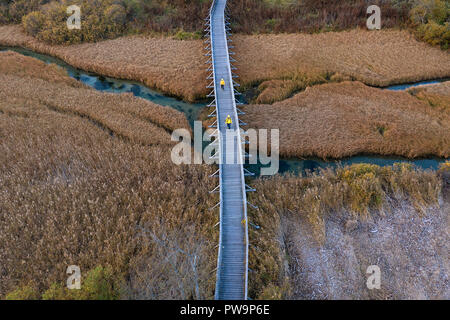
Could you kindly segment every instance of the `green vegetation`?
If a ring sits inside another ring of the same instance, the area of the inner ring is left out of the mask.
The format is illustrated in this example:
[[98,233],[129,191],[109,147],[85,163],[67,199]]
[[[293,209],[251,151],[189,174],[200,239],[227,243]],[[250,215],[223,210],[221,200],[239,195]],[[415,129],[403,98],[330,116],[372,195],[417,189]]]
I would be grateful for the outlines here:
[[[0,24],[22,22],[25,29],[29,34],[49,43],[66,44],[106,39],[132,33],[164,33],[174,35],[176,39],[196,39],[203,31],[203,19],[207,16],[211,1],[207,0],[186,1],[182,0],[156,0],[152,1],[138,0],[58,0],[1,0],[0,5]],[[367,3],[363,0],[344,2],[336,0],[321,1],[307,0],[235,0],[230,8],[233,19],[233,32],[244,33],[316,32],[347,29],[365,25]],[[380,3],[384,14],[384,27],[392,27],[404,25],[407,21],[409,8],[408,2],[389,1]],[[73,3],[82,7],[82,30],[68,30],[66,26],[67,15],[66,8]]]
[[98,266],[86,273],[86,276],[81,278],[81,289],[69,290],[66,285],[58,282],[53,283],[50,287],[41,294],[35,286],[31,284],[20,287],[6,295],[6,300],[83,300],[115,300],[120,298],[121,289],[124,281],[115,276],[111,267],[106,267]]
[[[27,33],[41,40],[55,44],[64,44],[96,41],[133,33],[167,33],[175,36],[175,40],[198,39],[203,31],[203,18],[207,15],[210,4],[210,0],[197,0],[188,2],[181,0],[157,0],[149,2],[142,0],[59,0],[0,0],[0,24],[13,23],[22,23]],[[238,0],[230,8],[233,19],[232,27],[235,32],[242,33],[318,32],[342,30],[357,27],[365,27],[367,2],[362,0],[344,2],[336,0],[321,1],[309,0]],[[450,35],[449,21],[450,3],[444,0],[392,0],[377,3],[381,8],[383,15],[383,28],[412,26],[418,38],[433,45],[438,45],[448,50]],[[68,16],[66,10],[72,4],[79,5],[82,10],[82,30],[68,30],[66,23]],[[248,19],[250,13],[252,18]]]
[[[9,190],[0,194],[0,295],[9,299],[205,299],[212,298],[215,283],[214,270],[216,266],[218,230],[215,226],[218,220],[217,212],[209,210],[218,200],[209,194],[216,182],[208,178],[215,170],[210,166],[175,166],[170,160],[168,150],[169,138],[163,131],[152,134],[145,146],[134,139],[123,139],[128,135],[151,133],[151,127],[142,128],[133,125],[132,119],[155,120],[161,124],[176,115],[161,117],[148,103],[142,108],[152,111],[152,118],[138,108],[141,99],[100,93],[84,88],[54,67],[16,53],[6,52],[1,54],[0,91],[0,170],[5,173],[0,181],[0,189]],[[285,249],[291,242],[285,236],[286,219],[301,216],[319,244],[326,239],[326,218],[349,215],[352,221],[362,221],[388,213],[393,204],[407,201],[413,203],[418,212],[437,204],[442,188],[441,178],[436,172],[416,170],[408,165],[381,167],[363,164],[315,173],[305,177],[283,176],[253,181],[258,192],[251,195],[249,201],[260,208],[249,210],[250,234],[250,296],[254,298],[277,299],[290,297],[291,283],[284,270],[289,264],[290,257]],[[76,292],[65,289],[66,269],[71,263],[80,265],[82,272],[82,289]],[[102,126],[102,121],[111,121],[110,126],[122,135],[112,134]],[[345,95],[345,87],[336,85],[335,91]],[[439,85],[427,90],[441,90]],[[27,77],[27,86],[23,85],[23,77]],[[315,104],[320,99],[312,98]]]
[[[210,0],[197,0],[188,2],[181,0],[157,0],[149,2],[142,0],[59,0],[0,0],[0,24],[15,23],[22,23],[27,33],[41,40],[55,44],[65,44],[98,41],[132,33],[167,33],[175,36],[175,40],[198,39],[203,31],[203,18],[207,15],[210,4]],[[344,2],[336,0],[321,1],[309,0],[238,0],[230,8],[233,19],[232,27],[235,32],[242,33],[318,32],[342,30],[357,27],[365,27],[367,2],[362,0]],[[449,22],[450,2],[443,0],[393,0],[377,3],[381,8],[383,15],[383,28],[412,26],[418,38],[433,45],[438,45],[445,49],[449,48],[450,31]],[[68,30],[66,23],[68,16],[66,10],[72,4],[80,5],[82,12],[82,30]],[[250,12],[252,19],[248,19]]]
[[7,294],[5,298],[7,300],[38,300],[40,299],[40,295],[38,291],[34,286],[33,284],[27,284],[29,285],[22,286]]
[[119,279],[115,276],[111,267],[105,267],[99,266],[85,274],[87,276],[81,279],[81,290],[70,290],[66,288],[66,286],[59,283],[53,283],[48,290],[43,293],[42,298],[44,300],[115,300],[120,298],[121,289],[120,289],[123,284],[123,280]]
[[416,29],[416,34],[418,38],[432,45],[441,46],[441,48],[445,50],[449,49],[450,39],[450,2],[441,0],[417,0],[414,8],[410,12],[410,18],[413,25]]
[[[127,13],[125,7],[113,0],[93,1],[83,0],[81,1],[71,1],[51,2],[42,7],[39,11],[34,11],[23,17],[22,21],[25,31],[29,34],[43,41],[56,44],[90,42],[105,39],[113,38],[122,34],[126,29]],[[82,23],[81,30],[68,30],[66,23],[68,18],[67,7],[72,4],[78,4],[82,9]]]
[[174,36],[175,39],[180,40],[188,40],[201,39],[202,37],[202,33],[200,32],[187,32],[183,30],[179,30]]
[[350,77],[345,77],[338,73],[332,74],[328,72],[323,72],[312,70],[308,73],[298,72],[300,73],[293,72],[286,75],[284,79],[270,80],[262,82],[258,87],[258,95],[254,102],[258,104],[271,104],[278,101],[282,101],[292,96],[293,94],[304,90],[308,87],[329,82],[339,82],[347,80],[351,80]]

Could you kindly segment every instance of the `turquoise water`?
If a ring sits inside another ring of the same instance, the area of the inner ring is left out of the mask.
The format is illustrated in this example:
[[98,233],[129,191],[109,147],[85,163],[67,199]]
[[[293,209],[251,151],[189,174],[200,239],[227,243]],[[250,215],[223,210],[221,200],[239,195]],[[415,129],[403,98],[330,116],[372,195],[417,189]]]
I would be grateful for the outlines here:
[[400,91],[405,90],[409,88],[416,87],[421,85],[432,84],[441,83],[450,80],[450,78],[444,78],[446,79],[432,80],[424,81],[413,83],[403,84],[390,86],[385,88],[386,89],[396,91]]
[[[48,64],[53,63],[58,65],[66,70],[70,77],[82,82],[95,89],[101,91],[115,93],[132,93],[136,96],[150,101],[157,104],[173,108],[184,113],[191,124],[197,119],[201,111],[206,105],[206,103],[187,103],[172,97],[168,97],[137,82],[106,77],[74,68],[63,61],[46,55],[36,53],[27,49],[6,47],[0,47],[0,51],[8,50],[12,50],[27,56],[31,56],[43,61]],[[308,171],[315,171],[321,168],[335,168],[340,165],[349,165],[359,163],[369,163],[383,166],[387,166],[401,162],[410,163],[422,169],[431,169],[436,170],[440,164],[446,161],[445,159],[432,158],[428,159],[417,159],[411,160],[398,157],[366,156],[356,156],[345,159],[326,161],[319,159],[280,159],[280,163],[279,174],[287,173],[302,174]],[[389,90],[403,90],[407,88],[419,85],[431,83],[438,83],[446,80],[426,81],[418,83],[401,85],[388,87]],[[245,165],[249,170],[259,175],[260,171],[261,165]]]

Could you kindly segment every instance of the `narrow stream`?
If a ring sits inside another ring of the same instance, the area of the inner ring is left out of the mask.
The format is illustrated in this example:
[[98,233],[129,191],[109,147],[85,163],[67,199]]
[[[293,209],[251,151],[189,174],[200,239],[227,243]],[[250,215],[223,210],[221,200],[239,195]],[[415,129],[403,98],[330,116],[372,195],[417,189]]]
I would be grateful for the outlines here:
[[445,79],[432,80],[422,81],[414,83],[411,83],[396,85],[389,86],[384,89],[395,91],[400,91],[405,90],[410,88],[419,86],[423,85],[432,84],[442,83],[443,82],[450,81],[450,78],[443,78]]
[[[344,166],[363,163],[367,163],[377,165],[382,167],[385,166],[391,166],[396,163],[407,163],[412,164],[419,168],[426,170],[426,169],[437,170],[441,164],[447,160],[440,158],[415,159],[411,160],[406,158],[398,157],[387,157],[375,155],[368,155],[366,156],[356,156],[335,160],[327,161],[319,158],[297,159],[280,159],[279,168],[279,173],[281,174],[290,173],[299,175],[300,174],[304,174],[309,171],[312,172],[327,168],[336,168],[339,166]],[[260,171],[262,167],[268,167],[268,166],[256,165],[246,165],[247,169],[256,174],[256,176],[260,176]]]
[[[26,49],[14,47],[4,47],[0,46],[0,51],[10,50],[29,56],[36,58],[48,64],[52,63],[58,65],[67,71],[69,76],[97,90],[106,92],[117,93],[132,93],[136,96],[150,101],[157,104],[170,107],[184,113],[191,124],[198,118],[201,111],[206,105],[206,103],[196,103],[192,104],[170,97],[168,97],[137,82],[106,77],[90,72],[85,71],[72,67],[60,59],[37,53]],[[280,159],[279,174],[287,173],[302,174],[308,171],[315,171],[321,168],[335,168],[340,165],[348,165],[360,163],[366,163],[375,164],[381,166],[389,166],[400,162],[413,164],[419,168],[436,170],[447,159],[433,158],[411,160],[399,157],[387,157],[372,155],[374,156],[356,156],[345,159],[327,161],[320,159]],[[425,81],[411,84],[397,85],[388,87],[385,89],[394,90],[404,90],[408,88],[420,85],[447,81],[450,79],[441,79],[443,80]],[[261,165],[247,165],[248,169],[260,176]]]
[[191,104],[175,98],[166,96],[160,92],[151,89],[137,82],[106,77],[90,72],[84,71],[71,66],[60,59],[37,53],[26,49],[15,47],[4,47],[0,46],[0,51],[4,51],[9,50],[17,52],[24,55],[36,58],[48,64],[55,64],[66,70],[69,76],[99,91],[115,93],[132,93],[136,96],[150,101],[163,106],[167,106],[184,113],[191,124],[197,119],[201,111],[206,105],[206,103],[195,103]]

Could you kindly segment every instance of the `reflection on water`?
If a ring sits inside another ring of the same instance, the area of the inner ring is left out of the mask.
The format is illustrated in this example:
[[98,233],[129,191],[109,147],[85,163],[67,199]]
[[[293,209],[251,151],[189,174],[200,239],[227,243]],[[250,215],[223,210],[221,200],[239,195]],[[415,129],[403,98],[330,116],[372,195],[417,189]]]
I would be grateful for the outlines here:
[[[324,168],[330,168],[334,169],[340,166],[344,166],[362,163],[368,163],[383,166],[391,166],[395,163],[409,163],[414,165],[419,168],[437,170],[440,165],[446,161],[445,159],[434,158],[430,159],[417,159],[411,160],[398,157],[366,156],[356,156],[339,160],[326,161],[319,159],[307,159],[303,160],[299,159],[280,159],[279,172],[280,174],[291,173],[298,175],[303,175],[309,171],[314,172]],[[247,169],[259,176],[260,174],[261,165],[246,165]]]
[[205,103],[187,103],[172,97],[168,97],[137,82],[117,79],[102,76],[89,72],[74,68],[63,61],[59,59],[45,55],[36,53],[32,51],[20,48],[0,47],[0,51],[8,50],[12,50],[27,56],[30,56],[38,59],[48,64],[52,63],[58,65],[66,70],[69,76],[99,91],[115,93],[131,93],[135,96],[142,98],[163,106],[168,106],[184,113],[191,124],[197,119],[201,111],[206,105]]

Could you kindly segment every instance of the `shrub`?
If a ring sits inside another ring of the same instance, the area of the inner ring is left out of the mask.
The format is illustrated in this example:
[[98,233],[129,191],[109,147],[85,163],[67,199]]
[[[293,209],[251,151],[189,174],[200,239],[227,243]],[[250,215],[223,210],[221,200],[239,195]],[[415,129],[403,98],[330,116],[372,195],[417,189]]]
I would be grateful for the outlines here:
[[418,24],[425,24],[432,20],[439,24],[443,24],[447,20],[449,13],[449,5],[445,2],[441,0],[420,0],[416,2],[416,6],[412,8],[410,12],[410,18],[413,23]]
[[[81,29],[69,30],[66,25],[68,16],[66,11],[68,3],[52,2],[40,8],[39,14],[35,12],[30,13],[24,17],[22,23],[26,32],[31,35],[46,42],[54,44],[69,44],[85,42],[91,42],[106,39],[113,38],[123,33],[126,28],[127,14],[123,6],[114,3],[110,0],[106,1],[94,2],[86,0],[79,4],[82,9],[82,22]],[[102,6],[107,8],[102,10]]]
[[[85,31],[81,32],[84,36],[80,38],[61,34],[56,26],[66,22],[62,20],[51,21],[44,29],[57,33],[58,37],[41,37],[49,42],[53,41],[57,43],[71,43],[85,41],[94,41],[105,38],[115,37],[126,32],[159,32],[175,34],[181,29],[191,33],[204,32],[203,20],[207,15],[212,1],[198,0],[191,1],[177,0],[98,0],[94,1],[82,0],[75,1],[69,0],[18,0],[7,1],[3,8],[0,7],[0,23],[4,21],[17,23],[21,22],[22,17],[33,11],[39,10],[47,16],[45,12],[48,5],[61,5],[65,7],[71,4],[76,4],[82,7],[83,21],[87,27]],[[321,1],[295,1],[235,0],[230,7],[230,14],[233,18],[233,31],[242,33],[269,32],[319,32],[325,30],[339,30],[361,26],[365,26],[367,1],[363,0],[342,2],[337,0]],[[384,17],[383,23],[385,27],[389,27],[401,25],[408,20],[408,3],[387,1],[380,4]],[[93,25],[86,22],[97,21]],[[248,19],[250,12],[252,18]],[[106,26],[112,21],[112,25]],[[91,16],[97,18],[92,20]]]
[[27,285],[18,288],[10,293],[6,295],[6,300],[38,300],[40,299],[40,295],[36,288],[32,285]]
[[42,4],[49,2],[49,0],[2,0],[0,3],[0,24],[7,23],[19,23],[22,21],[22,17],[33,11],[37,11]]
[[197,32],[187,32],[183,30],[179,30],[175,35],[174,38],[178,40],[188,40],[201,39],[202,35],[201,33]]
[[417,30],[417,34],[419,38],[428,43],[435,46],[441,46],[442,49],[446,50],[449,48],[450,38],[450,24],[446,22],[443,26],[433,21],[428,22],[430,23],[424,24],[419,26]]
[[104,15],[107,22],[113,25],[120,26],[124,26],[126,22],[126,12],[124,7],[120,5],[115,4],[110,6],[104,10]]
[[41,12],[35,11],[34,11],[23,18],[23,24],[25,31],[29,34],[33,36],[36,36],[40,31],[43,27],[45,22],[45,18],[43,14]]
[[445,163],[441,164],[439,169],[438,172],[439,175],[442,176],[446,184],[450,186],[450,161],[446,161]]
[[7,7],[5,5],[1,5],[0,3],[0,25],[3,24],[4,24],[8,23],[7,12]]
[[87,273],[85,278],[82,278],[81,289],[70,290],[64,285],[58,282],[53,283],[42,295],[39,292],[32,284],[20,287],[5,296],[7,300],[38,300],[42,298],[44,300],[115,300],[120,298],[121,288],[123,285],[123,281],[114,274],[111,267],[107,267],[97,266],[95,269],[91,270]]
[[446,51],[449,47],[450,35],[450,26],[448,20],[450,16],[450,4],[448,1],[436,0],[419,0],[414,8],[410,12],[410,20],[412,24],[416,29],[416,36],[420,39],[432,45],[439,46]]

